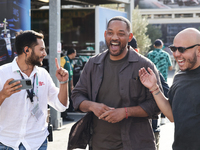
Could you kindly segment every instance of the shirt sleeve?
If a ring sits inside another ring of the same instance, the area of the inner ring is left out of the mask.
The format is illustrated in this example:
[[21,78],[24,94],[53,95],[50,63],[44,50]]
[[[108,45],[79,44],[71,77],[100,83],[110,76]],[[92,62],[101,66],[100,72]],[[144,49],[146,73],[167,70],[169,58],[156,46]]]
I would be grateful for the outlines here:
[[[154,99],[152,94],[149,91],[149,89],[145,88],[146,90],[145,94],[146,96],[145,101],[139,104],[139,106],[141,106],[144,111],[146,111],[150,118],[154,118],[156,116],[160,113],[160,111]],[[163,89],[161,85],[160,78],[159,73],[158,75],[158,70],[157,70],[155,65],[152,62],[152,65],[147,66],[147,68],[150,67],[152,69],[156,76],[157,80],[157,84],[158,84],[160,89],[161,89],[162,92],[163,90]]]
[[167,56],[168,60],[168,66],[172,66],[171,58],[169,54],[167,53],[168,58]]
[[68,100],[68,105],[66,106],[63,105],[58,98],[59,88],[56,87],[52,79],[48,73],[48,88],[49,86],[48,95],[48,104],[55,109],[60,112],[62,112],[66,110],[68,108],[69,104],[69,97]]

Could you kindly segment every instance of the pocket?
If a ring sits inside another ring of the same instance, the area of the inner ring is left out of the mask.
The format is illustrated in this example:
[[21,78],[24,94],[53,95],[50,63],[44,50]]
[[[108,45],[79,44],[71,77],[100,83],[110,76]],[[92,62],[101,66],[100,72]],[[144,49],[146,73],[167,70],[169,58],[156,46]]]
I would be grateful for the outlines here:
[[138,78],[132,78],[134,79],[130,79],[129,82],[130,92],[129,90],[131,98],[136,98],[140,96],[141,94],[142,88],[142,84]]

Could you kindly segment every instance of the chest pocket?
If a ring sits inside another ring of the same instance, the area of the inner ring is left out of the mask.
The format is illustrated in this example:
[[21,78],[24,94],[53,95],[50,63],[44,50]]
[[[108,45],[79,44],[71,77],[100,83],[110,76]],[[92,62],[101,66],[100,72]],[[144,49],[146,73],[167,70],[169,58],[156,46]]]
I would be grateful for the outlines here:
[[129,80],[129,87],[130,91],[129,91],[131,99],[137,98],[141,95],[143,86],[138,77],[137,78],[133,78]]

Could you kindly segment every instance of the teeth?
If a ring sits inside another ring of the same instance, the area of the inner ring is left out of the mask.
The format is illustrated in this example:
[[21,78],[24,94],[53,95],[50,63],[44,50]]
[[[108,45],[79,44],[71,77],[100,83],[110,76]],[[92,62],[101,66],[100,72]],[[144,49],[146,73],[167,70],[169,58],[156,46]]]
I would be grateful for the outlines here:
[[112,43],[112,45],[119,45],[119,43]]
[[178,60],[178,62],[183,62],[183,60]]

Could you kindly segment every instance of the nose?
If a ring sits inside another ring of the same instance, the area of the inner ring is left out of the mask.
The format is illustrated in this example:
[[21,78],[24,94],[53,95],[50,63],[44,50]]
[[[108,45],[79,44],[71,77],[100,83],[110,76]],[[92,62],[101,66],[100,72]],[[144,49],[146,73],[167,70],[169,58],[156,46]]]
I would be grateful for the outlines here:
[[43,51],[43,56],[47,56],[46,50]]
[[112,39],[113,40],[119,39],[118,38],[117,34],[113,34]]
[[178,57],[182,54],[178,51],[178,49],[174,52],[173,53],[174,58]]

